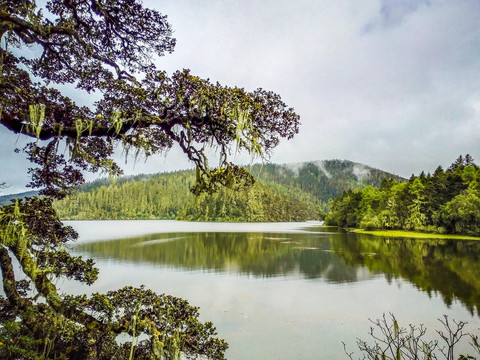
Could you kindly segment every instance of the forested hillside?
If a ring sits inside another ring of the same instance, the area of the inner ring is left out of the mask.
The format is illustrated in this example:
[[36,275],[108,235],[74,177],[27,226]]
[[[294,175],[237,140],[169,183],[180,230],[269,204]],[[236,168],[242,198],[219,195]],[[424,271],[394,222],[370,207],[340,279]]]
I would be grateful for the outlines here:
[[399,182],[406,181],[403,178],[365,165],[346,160],[322,160],[324,161],[307,162],[281,165],[275,164],[255,164],[248,168],[251,173],[258,179],[280,186],[290,194],[294,194],[300,191],[307,194],[315,199],[325,209],[329,200],[338,197],[346,190],[363,188],[370,185],[376,187],[380,186],[383,178],[393,179]]
[[266,164],[251,165],[248,169],[257,179],[255,185],[248,190],[237,191],[223,189],[211,195],[205,194],[196,197],[188,190],[195,182],[195,171],[183,171],[153,175],[142,175],[120,178],[113,182],[107,179],[98,180],[83,186],[80,192],[62,201],[56,202],[55,206],[61,217],[67,219],[171,219],[205,221],[300,221],[320,218],[319,211],[325,211],[330,198],[337,196],[347,189],[363,188],[368,185],[378,186],[385,177],[402,181],[399,177],[359,164],[348,161],[333,160],[317,162],[284,165]]
[[167,174],[162,174],[142,181],[128,182],[101,186],[87,192],[83,192],[56,203],[55,206],[62,218],[73,219],[171,219],[205,221],[297,221],[317,218],[317,208],[314,203],[307,203],[288,196],[273,188],[267,186],[260,181],[248,190],[236,191],[229,189],[222,189],[218,192],[211,195],[203,194],[196,197],[188,190],[195,183],[195,175],[193,171],[184,171]]
[[341,196],[332,201],[331,210],[327,215],[326,222],[330,225],[371,229],[399,229],[476,235],[480,234],[480,167],[475,164],[471,156],[461,156],[445,171],[440,165],[432,175],[422,173],[418,176],[412,176],[408,182],[400,183],[393,180],[384,180],[379,189],[369,186],[362,190],[347,191]]

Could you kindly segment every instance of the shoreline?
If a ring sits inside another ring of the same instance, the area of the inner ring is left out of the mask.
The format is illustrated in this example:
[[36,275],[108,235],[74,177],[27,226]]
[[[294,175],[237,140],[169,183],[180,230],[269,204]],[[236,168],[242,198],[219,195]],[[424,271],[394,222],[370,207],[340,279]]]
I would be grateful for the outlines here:
[[388,237],[386,236],[395,237],[409,238],[428,239],[446,239],[469,240],[480,240],[480,236],[460,235],[441,234],[431,233],[427,233],[411,231],[399,230],[375,230],[353,229],[347,229],[347,231],[356,233],[361,234],[365,234],[377,236],[381,236]]

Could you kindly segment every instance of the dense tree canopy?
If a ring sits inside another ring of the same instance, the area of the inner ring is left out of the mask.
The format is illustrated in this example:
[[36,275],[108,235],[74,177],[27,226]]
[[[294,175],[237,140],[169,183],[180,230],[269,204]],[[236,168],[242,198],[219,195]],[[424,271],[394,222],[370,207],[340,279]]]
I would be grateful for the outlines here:
[[[64,276],[89,284],[96,280],[97,272],[91,261],[69,255],[62,244],[77,237],[72,229],[61,224],[51,206],[53,198],[62,198],[83,181],[83,172],[103,170],[111,174],[120,174],[122,169],[112,159],[115,147],[120,144],[128,151],[150,155],[166,152],[176,143],[197,167],[197,180],[192,192],[214,191],[221,185],[237,188],[252,185],[253,179],[246,170],[227,161],[232,148],[263,157],[268,156],[281,138],[290,138],[298,132],[299,116],[283,103],[279,95],[261,88],[252,92],[224,86],[202,79],[185,70],[170,75],[156,68],[155,58],[173,51],[175,42],[166,16],[145,7],[137,0],[47,0],[41,8],[34,0],[0,0],[0,123],[10,131],[30,137],[33,141],[22,150],[35,167],[30,168],[31,187],[40,189],[43,198],[30,198],[0,208],[0,261],[6,297],[1,298],[0,358],[23,358],[128,358],[135,351],[135,359],[178,358],[180,353],[192,357],[202,354],[210,358],[223,358],[226,343],[216,338],[213,325],[198,323],[198,311],[183,300],[138,289],[127,288],[106,294],[75,297],[60,294],[53,283],[56,278]],[[69,83],[85,94],[93,92],[101,93],[100,99],[90,107],[78,106],[54,86]],[[213,148],[220,156],[219,168],[210,170],[205,152],[206,148]],[[133,340],[119,345],[115,336],[125,332],[134,338],[140,334],[148,335],[135,348]],[[21,280],[15,276],[12,258],[18,261],[26,277]]]
[[[359,164],[344,160],[329,160],[315,163],[310,162],[280,165],[271,163],[250,165],[246,168],[255,178],[256,182],[252,187],[240,191],[224,188],[213,194],[202,194],[196,197],[187,190],[195,181],[195,172],[191,170],[179,172],[129,176],[112,179],[101,179],[85,184],[73,195],[55,202],[54,206],[61,218],[78,220],[99,219],[170,219],[212,221],[300,221],[323,218],[322,212],[327,210],[328,200],[341,195],[344,190],[362,189],[369,185],[378,187],[384,178],[394,178],[401,182],[405,179]],[[0,204],[8,198],[0,196]],[[357,176],[358,169],[362,170],[361,176]]]
[[379,188],[368,187],[361,191],[357,190],[344,192],[344,194],[331,202],[331,210],[326,219],[327,224],[345,227],[355,227],[371,229],[401,229],[423,231],[431,231],[444,233],[480,235],[480,167],[476,165],[470,155],[461,156],[446,170],[439,166],[433,175],[422,173],[418,176],[412,176],[408,182],[398,183],[392,180],[385,180]]
[[[212,194],[201,194],[195,197],[188,189],[190,184],[195,183],[195,174],[193,170],[158,175],[145,178],[138,176],[132,177],[142,179],[131,182],[124,178],[117,179],[113,185],[107,180],[96,182],[105,185],[94,187],[91,191],[79,193],[56,202],[52,204],[62,219],[85,220],[100,219],[104,220],[117,219],[172,219],[194,221],[268,222],[281,221],[305,221],[317,218],[317,207],[314,202],[303,201],[290,195],[281,188],[277,188],[257,178],[255,184],[246,190],[235,190],[223,188]],[[90,183],[86,186],[96,186]]]

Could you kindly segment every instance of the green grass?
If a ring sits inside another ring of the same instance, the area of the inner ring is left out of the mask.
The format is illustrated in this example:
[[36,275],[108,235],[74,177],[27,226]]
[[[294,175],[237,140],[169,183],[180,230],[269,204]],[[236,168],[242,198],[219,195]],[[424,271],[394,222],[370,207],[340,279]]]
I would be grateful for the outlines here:
[[476,240],[480,240],[480,237],[475,236],[459,235],[438,234],[430,233],[426,233],[410,231],[394,230],[379,230],[369,231],[361,229],[354,229],[350,231],[361,234],[368,234],[376,236],[391,237],[406,237],[411,238],[434,239],[447,239]]

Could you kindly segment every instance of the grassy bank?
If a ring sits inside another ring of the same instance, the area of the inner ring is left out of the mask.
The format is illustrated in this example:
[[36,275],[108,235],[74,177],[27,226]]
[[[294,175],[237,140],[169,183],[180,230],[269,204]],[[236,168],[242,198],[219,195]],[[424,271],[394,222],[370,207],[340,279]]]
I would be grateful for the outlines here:
[[361,229],[353,229],[349,231],[361,234],[368,234],[376,236],[391,237],[421,238],[422,239],[448,239],[471,240],[480,240],[480,237],[475,236],[461,235],[436,234],[432,233],[426,233],[410,231],[394,230],[379,230],[369,231]]

